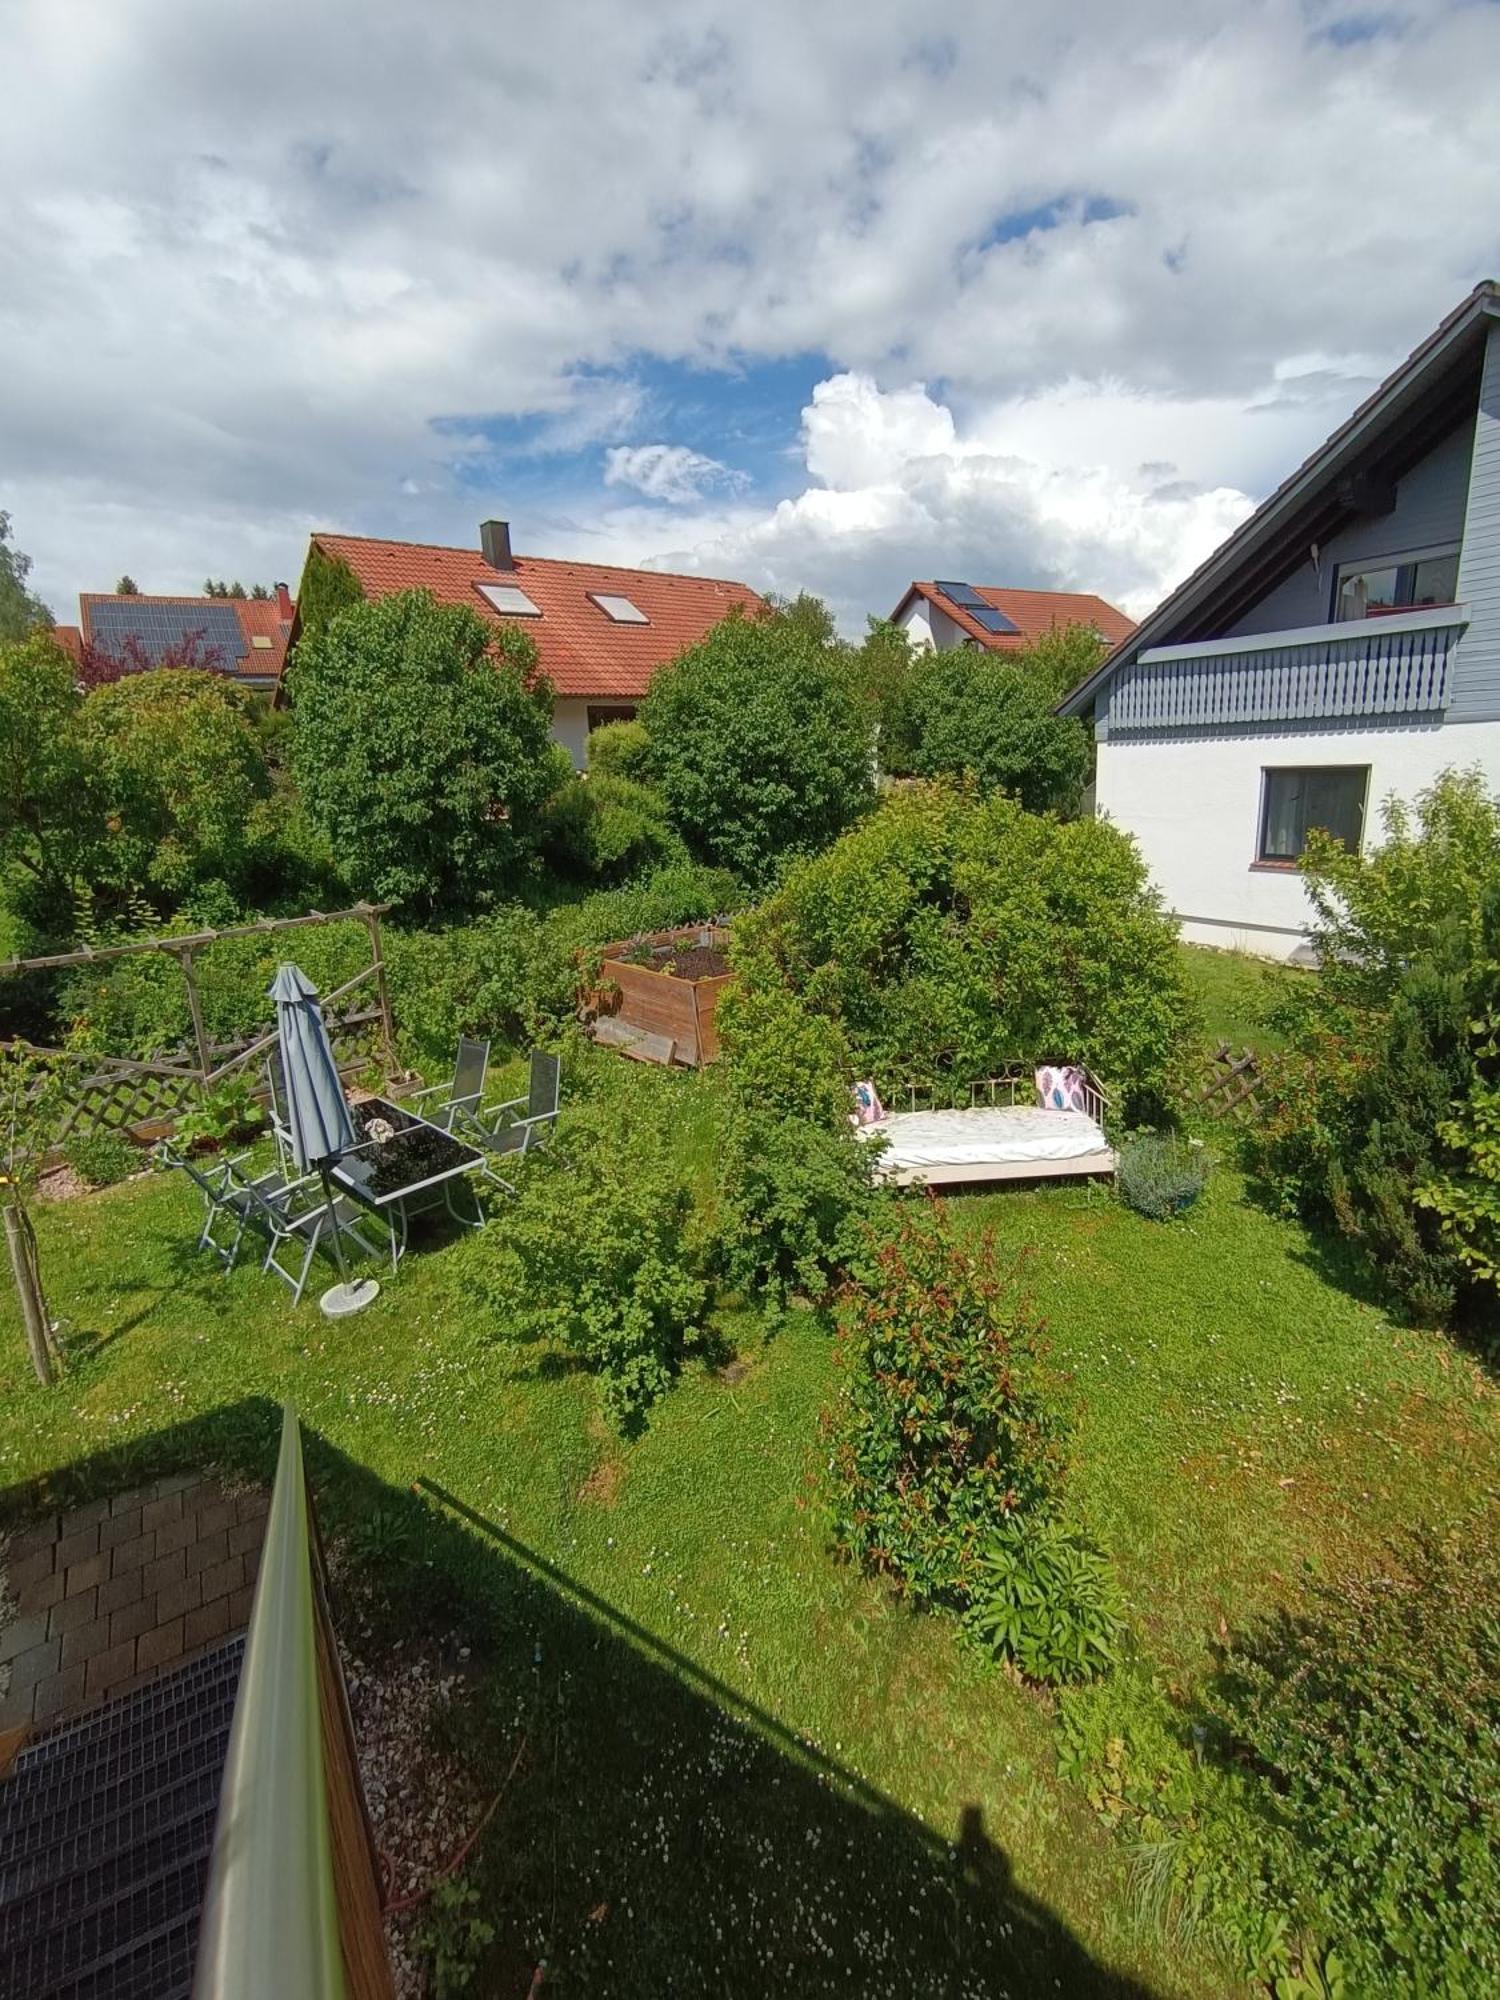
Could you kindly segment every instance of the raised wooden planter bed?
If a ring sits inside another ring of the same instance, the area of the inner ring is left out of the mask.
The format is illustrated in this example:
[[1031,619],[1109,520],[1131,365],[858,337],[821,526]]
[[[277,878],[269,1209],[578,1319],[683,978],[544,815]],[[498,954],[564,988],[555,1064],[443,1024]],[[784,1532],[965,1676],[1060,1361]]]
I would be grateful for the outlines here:
[[729,936],[727,928],[705,924],[646,934],[605,946],[598,985],[591,997],[594,1039],[639,1059],[701,1067],[716,1059],[719,1052],[716,1012],[719,996],[735,980],[724,956]]

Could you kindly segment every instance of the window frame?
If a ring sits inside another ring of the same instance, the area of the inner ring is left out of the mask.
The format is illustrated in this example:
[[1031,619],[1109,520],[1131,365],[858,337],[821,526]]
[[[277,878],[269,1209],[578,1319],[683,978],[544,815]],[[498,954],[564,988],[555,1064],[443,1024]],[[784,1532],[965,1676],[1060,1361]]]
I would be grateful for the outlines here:
[[621,702],[617,703],[587,703],[585,716],[588,734],[592,734],[595,728],[611,724],[635,721],[638,715],[638,704]]
[[[542,608],[535,603],[521,585],[516,583],[496,583],[487,579],[475,582],[474,588],[495,616],[510,618],[540,619],[543,615]],[[524,606],[501,606],[490,593],[498,591],[509,592],[524,599]]]
[[[1339,607],[1346,580],[1375,570],[1394,569],[1398,576],[1398,593],[1402,587],[1402,571],[1411,573],[1405,588],[1414,592],[1416,568],[1424,562],[1462,556],[1461,542],[1450,542],[1337,562],[1334,566],[1328,622],[1336,624],[1367,622],[1363,619],[1341,617]],[[1375,613],[1376,617],[1419,608],[1409,595],[1400,599],[1384,613]],[[1456,596],[1444,602],[1458,602]]]
[[1362,852],[1368,813],[1372,767],[1368,764],[1351,763],[1331,765],[1278,765],[1261,767],[1259,799],[1252,870],[1286,873],[1295,872],[1306,849],[1308,827],[1304,810],[1300,847],[1294,856],[1267,853],[1267,843],[1271,817],[1273,781],[1277,779],[1360,775],[1362,781],[1357,809],[1358,826],[1351,852]]
[[[586,595],[595,608],[613,624],[633,627],[648,626],[651,622],[649,615],[623,590],[610,591],[587,591]],[[631,615],[623,615],[610,607],[614,605],[625,605]]]

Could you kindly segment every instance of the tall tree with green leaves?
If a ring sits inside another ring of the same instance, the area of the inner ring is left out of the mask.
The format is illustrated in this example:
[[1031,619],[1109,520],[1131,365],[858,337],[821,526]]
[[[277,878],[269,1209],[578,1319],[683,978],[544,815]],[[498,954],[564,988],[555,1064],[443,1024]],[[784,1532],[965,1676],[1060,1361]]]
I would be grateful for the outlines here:
[[10,515],[0,509],[0,645],[22,639],[38,628],[50,628],[54,622],[50,609],[25,585],[32,567],[31,558],[14,545]]
[[924,777],[968,777],[984,792],[1001,791],[1018,798],[1029,811],[1077,812],[1091,764],[1091,742],[1085,725],[1053,713],[1056,697],[1046,674],[1033,676],[1024,653],[1009,657],[972,648],[918,654],[900,699],[909,770]]
[[427,591],[410,591],[347,608],[302,641],[289,676],[295,726],[292,765],[313,822],[330,844],[340,871],[353,890],[422,911],[474,909],[513,889],[530,866],[540,837],[542,809],[556,781],[550,748],[551,684],[539,675],[531,636],[514,626],[489,624],[465,606],[439,606]]
[[58,917],[70,907],[75,882],[89,879],[98,864],[106,830],[96,772],[83,745],[79,725],[84,699],[76,683],[76,669],[48,633],[40,632],[18,643],[0,646],[0,857],[25,871],[40,914]]
[[339,613],[365,602],[364,592],[352,568],[342,559],[328,554],[314,543],[310,547],[296,598],[299,629],[298,648],[318,637]]
[[138,585],[129,573],[123,573],[117,580],[113,590],[115,594],[121,596],[134,596],[140,594]]

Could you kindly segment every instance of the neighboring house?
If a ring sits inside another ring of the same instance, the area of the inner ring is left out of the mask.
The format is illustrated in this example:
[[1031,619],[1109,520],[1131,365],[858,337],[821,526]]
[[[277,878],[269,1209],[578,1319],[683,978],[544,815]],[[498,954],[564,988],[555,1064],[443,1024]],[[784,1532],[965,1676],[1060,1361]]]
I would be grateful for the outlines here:
[[1113,646],[1126,639],[1135,627],[1125,615],[1097,595],[966,584],[953,581],[913,582],[891,616],[891,621],[905,632],[912,646],[940,652],[961,646],[976,646],[1000,654],[1017,652],[1051,630],[1078,624],[1096,631],[1101,639]]
[[466,605],[488,620],[513,622],[532,634],[541,668],[556,690],[553,736],[582,767],[589,732],[602,723],[632,718],[657,669],[697,642],[734,609],[748,613],[762,609],[762,598],[743,584],[708,578],[512,554],[506,522],[488,521],[481,525],[479,549],[468,550],[325,533],[314,534],[313,547],[349,566],[370,600],[411,588],[427,588],[440,603]]
[[276,584],[273,596],[263,599],[92,593],[80,595],[80,627],[56,627],[54,637],[81,664],[91,655],[105,654],[133,672],[160,665],[204,665],[255,691],[272,691],[278,685],[292,624],[293,604],[286,584]]
[[1355,847],[1379,838],[1379,804],[1391,793],[1409,799],[1446,767],[1478,766],[1500,787],[1500,285],[1482,284],[1332,436],[1059,707],[1063,713],[1094,716],[1098,746],[1096,809],[1132,834],[1188,939],[1283,958],[1305,957],[1310,907],[1297,867],[1310,828],[1324,828]]

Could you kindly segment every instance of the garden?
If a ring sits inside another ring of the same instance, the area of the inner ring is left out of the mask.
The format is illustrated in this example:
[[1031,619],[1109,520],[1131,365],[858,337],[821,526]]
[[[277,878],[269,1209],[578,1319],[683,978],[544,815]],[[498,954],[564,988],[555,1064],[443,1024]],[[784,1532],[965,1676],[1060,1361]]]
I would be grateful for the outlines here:
[[[985,758],[960,765],[953,690],[901,672],[882,633],[849,649],[800,601],[663,673],[639,723],[609,730],[596,775],[498,787],[440,756],[376,842],[371,813],[426,666],[435,686],[467,642],[411,606],[332,609],[291,719],[234,715],[268,829],[256,866],[193,832],[188,792],[154,800],[127,867],[107,825],[165,777],[141,759],[88,826],[39,842],[77,796],[11,826],[12,930],[29,947],[241,916],[319,896],[396,901],[385,954],[403,1065],[438,1081],[462,1032],[490,1039],[501,1092],[521,1096],[530,1045],[562,1054],[563,1108],[551,1141],[518,1163],[476,1232],[430,1222],[375,1303],[348,1322],[293,1308],[247,1257],[226,1274],[196,1252],[193,1190],[118,1147],[79,1158],[69,1199],[26,1198],[60,1354],[56,1384],[35,1381],[14,1301],[0,1308],[0,1520],[190,1464],[265,1472],[282,1397],[295,1400],[351,1616],[383,1646],[431,1652],[461,1681],[439,1732],[496,1816],[418,1930],[435,1992],[667,1992],[1482,1994],[1500,1980],[1500,1570],[1496,1559],[1500,808],[1476,779],[1448,778],[1364,861],[1316,845],[1308,860],[1326,971],[1295,976],[1179,946],[1128,840],[1072,813],[1083,765],[1029,697],[977,675]],[[942,1090],[1021,1061],[1083,1063],[1109,1086],[1118,1179],[932,1198],[883,1186],[849,1126],[853,1079]],[[576,1016],[608,945],[734,914],[717,1064],[700,1070],[633,1064],[585,1039]],[[26,985],[10,1027],[128,1056],[175,1046],[192,1031],[174,968],[147,952]],[[206,949],[199,980],[209,1033],[227,1039],[263,1018],[273,944],[255,936]],[[1264,1114],[1232,1125],[1196,1101],[1206,1054],[1222,1040],[1255,1050]],[[305,971],[335,989],[369,941],[335,925],[295,934]],[[524,660],[503,705],[451,723],[530,741]],[[876,791],[868,750],[878,731],[911,782]],[[425,847],[393,830],[450,813]],[[40,696],[0,673],[13,706]]]

